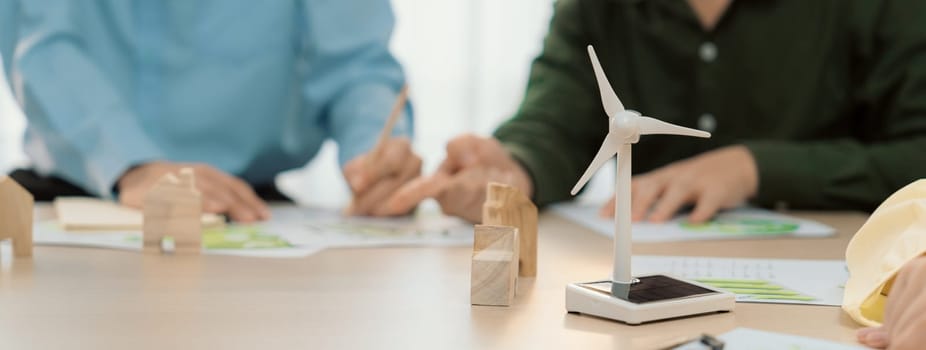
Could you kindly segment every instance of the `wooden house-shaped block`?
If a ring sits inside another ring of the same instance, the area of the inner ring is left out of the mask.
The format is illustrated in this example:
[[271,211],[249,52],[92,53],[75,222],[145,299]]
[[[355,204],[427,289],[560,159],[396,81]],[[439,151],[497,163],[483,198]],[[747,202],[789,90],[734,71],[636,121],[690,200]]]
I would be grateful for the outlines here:
[[33,242],[32,237],[34,200],[32,195],[15,181],[7,176],[0,176],[0,240],[11,239],[12,243],[14,256],[19,257],[31,257]]
[[161,178],[158,182],[148,193],[145,198],[143,210],[143,241],[144,251],[150,253],[162,252],[162,243],[165,237],[172,237],[174,242],[174,252],[178,254],[197,254],[201,251],[202,233],[201,219],[202,209],[202,202],[201,195],[195,187],[193,169],[185,168],[180,171],[179,177],[169,173]]
[[490,183],[487,187],[487,195],[483,207],[482,219],[484,225],[491,225],[510,226],[518,229],[519,243],[520,250],[519,255],[519,277],[535,277],[537,273],[537,240],[538,210],[531,200],[515,187],[498,183]]

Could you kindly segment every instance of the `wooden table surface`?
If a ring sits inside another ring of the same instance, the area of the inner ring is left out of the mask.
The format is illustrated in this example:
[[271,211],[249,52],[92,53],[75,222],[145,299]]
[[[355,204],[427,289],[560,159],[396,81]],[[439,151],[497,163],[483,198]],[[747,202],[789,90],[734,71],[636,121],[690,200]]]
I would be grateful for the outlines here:
[[[221,256],[161,256],[122,251],[80,248],[36,247],[32,260],[0,259],[0,349],[168,349],[172,348],[249,349],[299,348],[330,349],[647,349],[705,332],[719,334],[739,326],[854,343],[855,324],[837,307],[737,303],[734,312],[635,326],[564,312],[564,288],[567,283],[600,279],[609,275],[611,247],[610,240],[548,212],[541,216],[539,239],[539,271],[537,279],[521,279],[516,303],[510,307],[474,307],[469,304],[470,248],[400,248],[327,250],[303,259],[267,259]],[[634,254],[739,257],[841,259],[848,241],[867,217],[858,213],[795,213],[836,227],[839,235],[824,239],[785,239],[636,244]]]

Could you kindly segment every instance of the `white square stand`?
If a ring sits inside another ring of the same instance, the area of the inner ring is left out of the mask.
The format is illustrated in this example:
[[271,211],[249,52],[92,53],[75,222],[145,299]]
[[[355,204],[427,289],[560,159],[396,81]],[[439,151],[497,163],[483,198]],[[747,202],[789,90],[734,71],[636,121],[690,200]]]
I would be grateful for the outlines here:
[[649,275],[639,277],[635,280],[640,281],[633,284],[628,292],[626,286],[608,281],[569,284],[566,289],[565,302],[567,311],[571,313],[580,313],[623,322],[632,325],[655,321],[709,313],[733,311],[735,303],[735,294],[714,289],[705,285],[664,275]]

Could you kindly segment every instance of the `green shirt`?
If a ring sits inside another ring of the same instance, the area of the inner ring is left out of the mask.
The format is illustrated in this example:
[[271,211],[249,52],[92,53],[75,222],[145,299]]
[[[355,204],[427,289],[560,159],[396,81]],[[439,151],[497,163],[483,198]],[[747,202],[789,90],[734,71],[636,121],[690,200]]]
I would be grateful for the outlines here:
[[533,64],[524,101],[516,115],[494,133],[533,178],[536,202],[541,205],[570,198],[569,192],[599,148],[609,128],[585,46],[594,45],[609,80],[626,107],[672,123],[712,131],[711,140],[673,136],[644,136],[634,148],[633,171],[638,174],[719,147],[743,143],[752,152],[759,170],[759,188],[753,204],[768,206],[783,202],[794,208],[841,209],[872,209],[894,191],[926,174],[926,0],[739,0],[732,3],[713,31],[705,31],[685,0],[559,0],[542,53]]

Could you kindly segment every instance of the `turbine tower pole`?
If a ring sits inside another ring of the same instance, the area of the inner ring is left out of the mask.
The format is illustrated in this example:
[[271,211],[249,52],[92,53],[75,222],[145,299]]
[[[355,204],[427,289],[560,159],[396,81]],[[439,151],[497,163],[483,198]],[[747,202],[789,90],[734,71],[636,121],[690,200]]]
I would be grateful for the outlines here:
[[615,224],[614,249],[614,263],[612,273],[612,283],[631,284],[633,280],[631,273],[632,239],[631,218],[631,165],[632,161],[631,144],[622,144],[617,159],[617,167],[615,175],[615,207],[614,220]]

